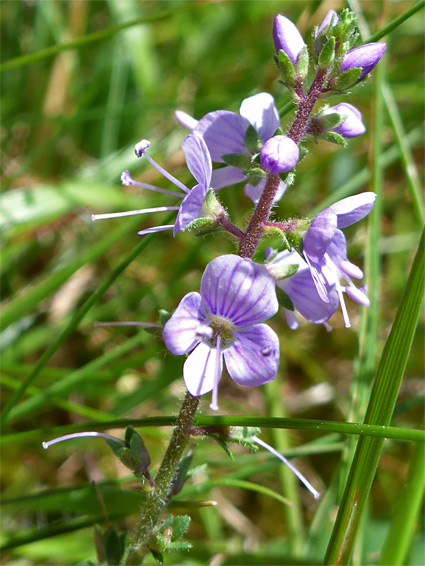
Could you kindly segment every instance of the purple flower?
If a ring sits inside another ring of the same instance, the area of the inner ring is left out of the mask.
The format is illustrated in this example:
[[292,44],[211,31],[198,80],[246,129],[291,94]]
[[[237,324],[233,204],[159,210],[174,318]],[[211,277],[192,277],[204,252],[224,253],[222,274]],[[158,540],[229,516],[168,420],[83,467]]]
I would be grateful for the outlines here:
[[318,117],[319,121],[321,116],[325,116],[333,113],[337,113],[346,117],[342,124],[332,129],[335,132],[348,139],[360,136],[366,131],[366,129],[362,121],[362,115],[356,107],[348,103],[344,103],[344,102],[329,108],[320,113]]
[[[350,327],[350,323],[343,296],[343,291],[354,301],[365,306],[369,306],[369,301],[363,290],[357,288],[350,278],[359,279],[363,278],[363,272],[347,259],[346,242],[345,237],[341,230],[365,217],[373,207],[376,196],[373,192],[366,192],[342,200],[319,213],[312,223],[305,236],[303,252],[306,260],[310,267],[311,273],[319,296],[326,303],[330,303],[332,299],[331,294],[335,289],[338,295],[346,327]],[[340,279],[344,279],[347,284],[344,288],[340,283]]]
[[188,168],[198,183],[191,190],[162,168],[150,157],[146,151],[150,144],[148,140],[142,140],[134,147],[137,157],[145,156],[151,165],[176,186],[183,191],[183,194],[150,185],[133,180],[128,171],[124,171],[121,176],[121,180],[124,185],[136,185],[146,189],[183,199],[179,206],[168,206],[136,210],[125,212],[108,214],[92,215],[92,220],[121,217],[154,212],[161,212],[174,210],[178,211],[175,224],[152,227],[138,232],[141,235],[172,229],[175,236],[178,231],[182,231],[193,221],[208,213],[203,212],[203,205],[207,192],[211,185],[212,164],[208,149],[202,137],[195,133],[191,133],[185,138],[182,144]]
[[344,58],[340,68],[340,73],[353,68],[361,68],[362,72],[357,80],[361,79],[371,71],[379,61],[383,55],[386,49],[386,43],[369,43],[348,51]]
[[184,364],[183,375],[187,388],[192,395],[199,396],[213,390],[211,408],[217,410],[217,391],[222,372],[223,356],[229,374],[239,385],[252,386],[261,385],[275,379],[279,358],[279,343],[277,335],[270,327],[261,323],[277,313],[278,307],[274,280],[264,267],[246,259],[233,255],[224,255],[213,260],[207,265],[201,281],[200,293],[192,292],[186,295],[164,327],[163,338],[168,349],[175,355],[181,355],[192,351]]
[[260,153],[260,160],[262,165],[266,170],[270,171],[273,175],[290,171],[297,163],[299,156],[299,150],[295,142],[289,137],[281,135],[277,135],[269,139],[262,147]]
[[[253,126],[263,144],[269,140],[280,125],[278,112],[275,106],[273,97],[267,93],[260,93],[244,100],[240,107],[240,115],[229,111],[220,110],[208,113],[198,121],[182,111],[176,110],[175,115],[179,123],[202,136],[209,150],[213,162],[223,163],[222,155],[233,153],[237,153],[245,155],[251,155],[245,145],[245,134],[249,125]],[[241,169],[227,165],[212,172],[212,184],[216,190],[244,181],[246,177]],[[245,192],[255,203],[258,198],[259,187],[263,190],[265,182],[261,182],[257,185],[247,184],[245,188]],[[275,198],[276,202],[282,195],[286,187],[283,182]]]
[[284,51],[294,65],[296,64],[298,57],[305,44],[303,39],[295,25],[287,18],[280,14],[278,14],[275,18],[273,26],[273,38],[277,54],[280,50]]
[[[277,254],[275,258],[269,263],[265,265],[270,274],[275,277],[277,286],[288,295],[294,307],[307,321],[317,324],[323,324],[333,316],[337,309],[339,304],[338,297],[336,290],[331,288],[328,293],[329,302],[324,302],[317,291],[309,266],[295,250],[289,251],[285,250]],[[297,329],[299,324],[294,311],[284,308],[288,326],[293,330]],[[297,265],[298,269],[294,275],[280,279],[276,276],[283,266],[288,266]]]

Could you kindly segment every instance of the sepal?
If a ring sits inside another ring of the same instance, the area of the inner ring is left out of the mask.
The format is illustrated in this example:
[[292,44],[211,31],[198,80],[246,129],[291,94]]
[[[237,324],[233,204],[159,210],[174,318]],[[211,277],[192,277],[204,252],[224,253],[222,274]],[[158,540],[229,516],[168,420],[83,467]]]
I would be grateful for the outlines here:
[[299,268],[299,264],[285,264],[282,262],[276,262],[278,263],[268,265],[268,272],[272,275],[275,280],[285,279],[293,275],[297,272]]
[[235,153],[230,153],[222,156],[222,160],[227,164],[234,167],[241,169],[249,169],[252,164],[251,157],[243,154]]
[[308,73],[309,67],[309,55],[307,45],[305,45],[301,50],[298,57],[295,68],[295,72],[298,79],[304,81]]
[[281,49],[280,49],[276,58],[276,63],[282,79],[283,83],[287,86],[291,88],[295,87],[295,71],[294,66],[288,55]]
[[362,68],[358,67],[355,67],[342,72],[336,79],[333,86],[333,90],[343,91],[351,87],[355,83],[357,82],[360,77],[362,73]]
[[295,311],[294,305],[288,295],[281,289],[277,286],[276,287],[276,293],[277,299],[280,305],[281,306],[286,309],[291,311]]
[[323,47],[320,52],[318,60],[319,67],[322,69],[326,69],[330,67],[334,61],[335,57],[335,48],[336,42],[335,37],[331,36],[328,40]]
[[259,152],[261,148],[262,143],[260,138],[255,128],[251,125],[249,125],[245,133],[244,138],[244,142],[247,149],[251,154],[255,154]]
[[339,145],[343,147],[347,147],[347,143],[344,137],[339,134],[335,132],[324,132],[317,136],[326,141]]
[[197,237],[204,236],[217,233],[223,229],[214,221],[212,219],[203,217],[204,218],[198,218],[193,221],[186,227],[185,231],[195,231]]
[[127,426],[125,434],[125,443],[124,447],[121,443],[109,438],[105,439],[105,440],[111,449],[121,462],[121,463],[133,472],[136,477],[140,478],[145,477],[150,485],[153,486],[148,470],[151,460],[148,452],[140,435],[136,432],[132,426]]

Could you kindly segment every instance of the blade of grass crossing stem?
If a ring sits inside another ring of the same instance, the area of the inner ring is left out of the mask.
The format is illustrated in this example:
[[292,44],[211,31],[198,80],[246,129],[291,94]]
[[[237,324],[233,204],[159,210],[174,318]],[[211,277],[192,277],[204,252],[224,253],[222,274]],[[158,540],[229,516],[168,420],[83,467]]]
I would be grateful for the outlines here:
[[405,174],[414,209],[417,217],[422,227],[425,221],[425,212],[420,181],[417,169],[409,146],[405,140],[405,133],[403,125],[392,91],[387,83],[383,81],[380,87],[393,130],[400,157],[400,161]]
[[391,524],[385,540],[380,559],[379,564],[383,566],[390,564],[394,566],[401,566],[406,563],[406,558],[415,530],[415,524],[422,501],[424,497],[425,483],[425,447],[419,443],[415,447],[405,484],[396,504]]
[[[374,438],[391,439],[402,441],[411,441],[425,443],[425,431],[398,427],[329,421],[312,419],[231,416],[203,416],[194,418],[194,426],[232,426],[288,429],[310,431],[318,433],[334,433],[367,436]],[[21,442],[36,438],[45,439],[47,433],[53,437],[87,430],[100,431],[117,428],[124,428],[128,426],[145,427],[174,426],[176,417],[170,416],[162,416],[160,417],[148,417],[141,419],[116,419],[105,422],[101,421],[39,429],[3,434],[0,438],[0,443],[5,444]]]
[[[128,266],[153,240],[156,235],[152,234],[144,237],[135,247],[132,251],[117,267],[105,281],[91,295],[75,314],[67,325],[41,357],[28,376],[26,377],[21,386],[12,396],[2,411],[1,420],[2,426],[6,422],[9,413],[25,392],[26,388],[32,383],[40,371],[55,352],[78,325],[83,318],[90,309],[99,299]],[[165,223],[169,222],[174,215],[174,213],[165,218]]]
[[[379,316],[379,307],[380,287],[379,283],[380,263],[379,242],[383,200],[383,182],[380,161],[382,148],[383,108],[380,85],[383,79],[384,69],[380,64],[376,69],[374,89],[374,106],[373,110],[374,122],[371,147],[371,177],[370,190],[377,195],[374,206],[369,216],[364,266],[366,275],[366,282],[370,304],[370,308],[362,308],[359,332],[359,344],[358,353],[353,365],[353,379],[350,394],[351,405],[347,420],[351,422],[363,422],[371,390],[376,360],[376,350]],[[347,480],[349,470],[357,443],[357,439],[351,438],[343,457],[340,479],[340,498]]]
[[[288,533],[287,542],[291,552],[296,556],[300,556],[304,540],[304,530],[301,504],[298,490],[297,479],[290,469],[283,464],[279,469],[279,475],[282,492],[285,498],[292,503],[292,507],[284,506],[285,524],[287,525]],[[286,417],[283,405],[281,391],[282,381],[281,377],[285,370],[284,365],[281,360],[280,370],[275,380],[265,385],[265,393],[267,414],[273,417],[278,417],[282,418]],[[285,452],[291,446],[290,437],[290,432],[283,429],[271,429],[271,436],[273,442],[273,446],[281,453]]]
[[[391,419],[416,328],[424,292],[425,272],[425,249],[423,232],[406,286],[389,335],[385,344],[373,387],[364,423],[383,426],[388,425]],[[384,439],[362,437],[358,444],[343,497],[340,506],[325,558],[325,564],[348,564],[350,560],[364,506],[367,500],[376,471]]]

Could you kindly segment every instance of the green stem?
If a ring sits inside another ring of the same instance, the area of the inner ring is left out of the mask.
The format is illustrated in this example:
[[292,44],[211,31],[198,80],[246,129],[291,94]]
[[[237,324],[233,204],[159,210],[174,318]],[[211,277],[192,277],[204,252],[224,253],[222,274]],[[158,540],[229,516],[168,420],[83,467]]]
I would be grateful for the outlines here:
[[149,493],[141,511],[140,519],[134,539],[129,548],[128,554],[124,563],[128,565],[141,564],[148,551],[149,540],[163,513],[168,503],[171,485],[190,437],[190,430],[200,399],[187,392],[185,399],[183,403],[169,444],[154,482],[156,487]]

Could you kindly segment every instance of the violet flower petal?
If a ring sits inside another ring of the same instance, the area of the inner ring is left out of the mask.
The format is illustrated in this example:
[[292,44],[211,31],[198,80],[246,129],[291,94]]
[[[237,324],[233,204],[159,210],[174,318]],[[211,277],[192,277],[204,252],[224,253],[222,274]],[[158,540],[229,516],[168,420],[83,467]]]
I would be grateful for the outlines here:
[[229,348],[224,351],[224,357],[227,369],[230,375],[234,381],[241,385],[248,386],[256,386],[264,384],[274,379],[276,375],[279,362],[279,341],[275,332],[267,324],[259,324],[242,329],[238,329],[235,333],[236,340]]
[[[215,381],[216,359],[216,350],[201,342],[189,356],[185,362],[183,368],[183,375],[186,386],[189,392],[194,396],[199,396],[209,392],[213,389]],[[220,362],[219,381],[222,373],[222,356]]]
[[211,186],[216,190],[232,185],[236,184],[245,180],[247,178],[244,174],[243,170],[230,166],[226,166],[212,171]]
[[232,112],[221,110],[207,113],[199,122],[194,131],[202,136],[210,152],[211,158],[214,162],[223,162],[222,156],[231,153],[238,153],[247,154],[244,141],[244,135],[249,123],[238,115]]
[[186,196],[183,200],[179,208],[176,219],[173,232],[174,237],[179,231],[182,231],[193,221],[201,217],[202,215],[202,208],[207,192],[207,186],[200,184],[194,187]]
[[210,154],[207,145],[200,135],[195,132],[195,133],[187,135],[182,144],[182,148],[184,152],[187,165],[190,171],[200,185],[204,185],[207,189],[210,187],[212,170],[212,164]]
[[278,302],[276,296],[274,279],[263,266],[255,263],[249,259],[239,257],[235,255],[225,255],[212,260],[207,266],[202,278],[200,292],[210,312],[215,315],[226,317],[236,326],[241,326],[262,322],[275,314],[278,309]]
[[376,194],[372,192],[365,192],[357,195],[348,197],[339,201],[330,207],[329,207],[337,216],[337,226],[339,229],[344,228],[359,221],[369,214],[374,205]]
[[304,240],[304,254],[312,260],[316,262],[322,258],[326,250],[332,239],[337,226],[337,214],[329,208],[327,208],[318,214],[308,230]]
[[274,99],[269,93],[259,93],[244,100],[240,107],[240,115],[244,118],[254,127],[263,143],[273,136],[276,129],[280,127],[279,115],[274,103]]
[[163,339],[166,346],[174,355],[181,355],[186,353],[193,349],[200,340],[196,333],[199,326],[206,320],[201,308],[202,300],[201,295],[196,292],[192,292],[183,297],[176,310],[164,326],[163,333]]
[[339,19],[338,15],[334,10],[330,9],[325,16],[317,31],[317,36],[319,36],[324,29],[324,28],[328,26],[332,23],[332,27],[335,27]]

